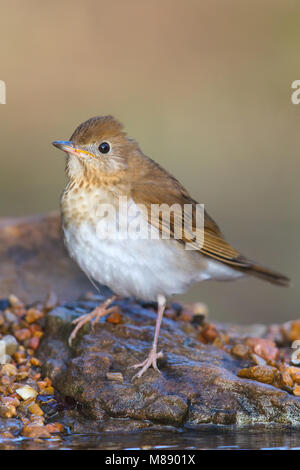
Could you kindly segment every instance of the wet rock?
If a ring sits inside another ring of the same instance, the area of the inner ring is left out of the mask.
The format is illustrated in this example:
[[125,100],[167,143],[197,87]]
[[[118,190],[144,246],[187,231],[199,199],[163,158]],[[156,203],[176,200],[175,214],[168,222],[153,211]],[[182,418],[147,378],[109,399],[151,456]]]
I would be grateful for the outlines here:
[[238,376],[256,380],[257,381],[267,384],[273,384],[275,379],[276,369],[272,367],[265,365],[261,366],[255,366],[247,368],[242,369],[238,372]]
[[12,404],[8,404],[4,405],[0,404],[0,417],[5,418],[11,418],[15,416],[16,416],[16,407],[13,405]]
[[123,375],[120,373],[108,373],[110,372],[106,373],[106,377],[110,380],[111,380],[123,383]]
[[[45,332],[37,354],[44,365],[44,373],[50,377],[56,390],[73,403],[71,410],[62,409],[55,417],[55,421],[61,422],[67,427],[78,432],[110,431],[121,427],[122,431],[142,429],[197,426],[204,423],[227,424],[275,423],[300,425],[300,401],[296,384],[285,371],[287,366],[282,367],[282,372],[272,364],[268,365],[257,365],[258,352],[263,356],[274,359],[282,351],[272,343],[271,331],[279,330],[261,325],[248,327],[211,323],[208,329],[191,321],[181,321],[176,313],[163,320],[159,343],[164,355],[158,362],[161,374],[150,368],[141,378],[131,381],[135,371],[131,366],[144,360],[149,351],[154,332],[156,314],[153,306],[137,303],[129,299],[114,301],[122,318],[122,323],[110,323],[103,319],[92,328],[89,324],[82,327],[70,349],[67,340],[73,327],[71,321],[79,315],[91,311],[103,297],[69,303],[58,307],[47,314]],[[203,342],[202,331],[209,331],[209,339],[226,337],[226,341]],[[289,369],[297,379],[297,370]],[[111,379],[115,377],[122,377],[122,381]],[[262,336],[269,341],[258,341]]]
[[5,432],[9,432],[13,434],[14,435],[19,433],[23,426],[22,422],[19,420],[15,418],[1,418],[0,416],[0,433]]
[[147,419],[154,422],[164,423],[178,425],[182,424],[187,413],[188,409],[187,402],[180,397],[175,395],[163,395],[148,405],[145,410]]
[[7,299],[0,299],[0,310],[4,310],[8,308],[9,308],[10,304],[9,300]]
[[5,342],[5,350],[7,354],[11,356],[12,355],[16,352],[18,345],[18,343],[16,339],[13,335],[6,335],[2,337],[1,340]]
[[5,298],[0,301],[0,310],[5,310],[10,304],[8,297],[13,293],[27,304],[32,302],[48,300],[51,292],[55,292],[59,300],[77,299],[80,294],[89,290],[94,291],[92,285],[68,256],[62,240],[60,224],[60,217],[58,213],[50,213],[45,215],[11,219],[7,218],[0,218],[0,298]]
[[16,393],[24,400],[26,400],[30,398],[35,398],[37,395],[38,394],[36,390],[28,385],[25,385],[21,387],[17,389],[16,388]]
[[246,344],[242,343],[238,344],[235,344],[232,348],[231,353],[237,357],[243,359],[247,359],[245,358],[249,357],[250,352],[250,348]]
[[275,344],[275,342],[268,339],[260,338],[248,338],[245,343],[247,345],[252,349],[254,353],[266,360],[274,360],[278,357],[279,351]]
[[23,427],[22,434],[24,437],[33,438],[50,438],[51,436],[50,432],[45,427],[38,425],[33,424],[29,424]]
[[289,374],[293,381],[299,384],[300,382],[300,368],[293,366],[291,366],[286,369],[286,372]]
[[[198,426],[204,423],[219,424],[246,424],[261,423],[300,424],[300,376],[298,368],[289,368],[292,341],[300,338],[300,321],[295,321],[280,325],[252,325],[248,326],[226,325],[207,321],[207,311],[204,305],[185,307],[177,303],[168,305],[158,344],[164,355],[158,362],[161,374],[150,368],[142,378],[131,381],[135,371],[129,367],[143,361],[149,352],[154,333],[156,302],[135,303],[129,299],[115,301],[118,314],[111,315],[109,321],[103,319],[93,328],[87,324],[80,330],[70,349],[67,340],[73,328],[72,320],[84,313],[90,312],[105,297],[92,294],[75,301],[83,292],[94,290],[88,280],[69,258],[63,245],[58,213],[29,218],[0,220],[0,322],[2,339],[13,333],[20,342],[13,345],[9,359],[18,369],[18,375],[0,373],[0,386],[3,396],[11,399],[25,387],[31,388],[33,398],[20,397],[20,406],[6,400],[1,403],[0,432],[18,434],[26,422],[23,436],[43,438],[61,428],[60,423],[73,432],[92,433],[110,431],[131,431],[143,429],[169,429]],[[46,319],[45,336],[35,323]],[[32,356],[27,371],[21,367],[29,361],[25,353],[28,349]],[[53,421],[52,426],[42,426],[45,415]],[[13,417],[15,410],[23,416],[24,424]],[[46,318],[41,315],[40,305],[46,305],[44,313],[48,312]],[[49,312],[53,307],[67,299],[67,304],[57,306]],[[31,308],[25,312],[25,304],[30,304]],[[4,371],[14,371],[9,365]],[[42,376],[39,368],[42,362]]]

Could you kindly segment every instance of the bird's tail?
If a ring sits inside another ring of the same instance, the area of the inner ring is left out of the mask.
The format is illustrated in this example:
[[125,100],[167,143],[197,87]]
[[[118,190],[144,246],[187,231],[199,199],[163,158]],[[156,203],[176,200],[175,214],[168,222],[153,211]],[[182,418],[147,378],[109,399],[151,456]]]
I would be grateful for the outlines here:
[[280,273],[276,272],[264,267],[257,265],[253,263],[247,268],[246,269],[248,274],[251,275],[255,276],[274,284],[287,287],[290,285],[290,279],[286,276]]

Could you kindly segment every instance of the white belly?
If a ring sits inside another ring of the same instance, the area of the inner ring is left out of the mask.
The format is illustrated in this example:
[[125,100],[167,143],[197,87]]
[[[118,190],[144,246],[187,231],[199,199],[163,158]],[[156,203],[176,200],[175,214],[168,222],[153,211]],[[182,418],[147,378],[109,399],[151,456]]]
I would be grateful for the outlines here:
[[169,296],[185,292],[191,284],[209,279],[217,279],[222,280],[233,279],[242,275],[229,267],[193,251],[187,251],[175,240],[120,239],[108,240],[99,239],[95,227],[88,222],[84,222],[79,227],[68,224],[68,229],[64,231],[66,244],[71,255],[86,274],[96,281],[107,286],[118,295],[125,296],[134,296],[141,299],[149,300],[156,300],[158,294]]

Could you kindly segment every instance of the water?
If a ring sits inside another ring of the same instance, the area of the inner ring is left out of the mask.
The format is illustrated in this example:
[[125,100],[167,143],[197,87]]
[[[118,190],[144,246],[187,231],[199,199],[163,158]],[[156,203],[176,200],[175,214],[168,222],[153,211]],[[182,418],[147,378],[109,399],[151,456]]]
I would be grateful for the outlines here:
[[41,440],[35,441],[24,438],[17,438],[13,440],[0,441],[0,450],[22,449],[27,450],[60,449],[68,450],[85,449],[125,450],[156,449],[190,449],[251,450],[266,449],[271,450],[300,449],[300,429],[278,426],[264,426],[260,425],[247,427],[204,425],[194,430],[162,431],[143,431],[123,434],[113,433],[82,435],[83,434],[68,435],[50,440]]

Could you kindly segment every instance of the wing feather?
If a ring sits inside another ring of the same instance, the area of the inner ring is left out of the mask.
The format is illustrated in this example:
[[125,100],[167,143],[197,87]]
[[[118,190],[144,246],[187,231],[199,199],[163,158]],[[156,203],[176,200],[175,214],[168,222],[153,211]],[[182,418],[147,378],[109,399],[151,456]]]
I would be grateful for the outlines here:
[[[244,267],[248,265],[238,252],[225,240],[218,226],[205,210],[204,213],[204,234],[202,227],[198,228],[196,224],[196,201],[192,199],[182,186],[175,180],[176,183],[166,189],[156,184],[142,183],[135,184],[132,189],[132,197],[136,204],[147,210],[147,216],[149,223],[158,229],[163,238],[175,238],[175,234],[181,233],[182,239],[177,239],[179,243],[189,243],[192,248],[201,253],[227,264]],[[190,216],[185,213],[185,222],[184,224],[182,218],[172,214],[170,218],[163,217],[164,209],[160,212],[159,217],[151,217],[151,208],[153,204],[160,205],[165,204],[169,207],[178,203],[184,213],[184,205],[190,204],[192,208],[192,212]],[[171,223],[164,224],[167,220]],[[197,240],[201,240],[200,244]]]
[[[198,228],[196,222],[197,218],[196,213],[197,202],[191,198],[189,194],[186,190],[174,177],[152,160],[144,156],[148,164],[148,171],[132,184],[131,193],[132,199],[146,211],[145,216],[148,217],[148,222],[158,229],[162,237],[174,238],[180,243],[187,243],[200,254],[210,257],[232,267],[237,270],[256,276],[277,285],[288,286],[290,282],[289,278],[279,273],[259,265],[243,256],[226,241],[220,229],[214,220],[213,220],[204,209],[204,220],[201,228]],[[170,207],[174,204],[179,204],[184,212],[184,204],[191,204],[192,212],[184,216],[188,219],[186,224],[183,224],[182,217],[178,218],[174,216],[170,218],[170,223],[164,225],[164,218],[160,215],[155,218],[151,217],[151,208],[152,204],[165,204]],[[175,235],[179,233],[181,228],[181,239],[177,239]]]

